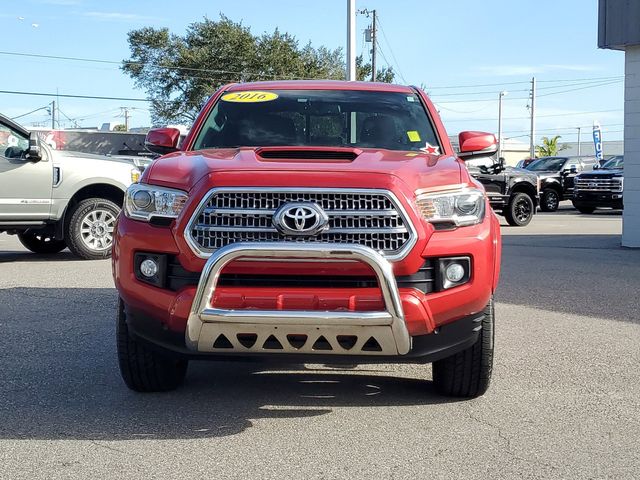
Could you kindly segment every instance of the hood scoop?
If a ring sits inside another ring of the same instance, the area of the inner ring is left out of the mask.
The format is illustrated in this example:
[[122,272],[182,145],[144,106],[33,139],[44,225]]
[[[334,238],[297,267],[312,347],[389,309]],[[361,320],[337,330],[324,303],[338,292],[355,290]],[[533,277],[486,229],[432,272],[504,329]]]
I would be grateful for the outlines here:
[[268,160],[303,161],[307,160],[318,161],[327,161],[350,162],[354,160],[361,152],[361,150],[352,148],[323,148],[305,147],[297,148],[293,147],[281,148],[264,147],[256,150],[256,155],[262,159]]

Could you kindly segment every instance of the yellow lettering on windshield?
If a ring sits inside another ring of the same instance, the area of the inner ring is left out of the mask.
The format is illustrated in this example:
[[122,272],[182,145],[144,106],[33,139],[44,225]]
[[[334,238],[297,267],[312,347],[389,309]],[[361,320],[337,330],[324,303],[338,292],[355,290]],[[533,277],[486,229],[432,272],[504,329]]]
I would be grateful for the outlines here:
[[272,92],[258,91],[245,91],[241,92],[234,92],[225,94],[221,98],[222,101],[230,102],[243,103],[251,103],[266,102],[275,100],[279,97],[277,94]]

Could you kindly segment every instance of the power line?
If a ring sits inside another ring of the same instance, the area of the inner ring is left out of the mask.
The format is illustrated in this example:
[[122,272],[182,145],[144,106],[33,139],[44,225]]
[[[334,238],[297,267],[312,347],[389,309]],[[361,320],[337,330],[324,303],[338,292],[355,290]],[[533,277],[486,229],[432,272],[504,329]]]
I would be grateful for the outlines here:
[[[429,90],[434,89],[449,89],[468,88],[491,87],[525,84],[531,84],[530,80],[528,81],[520,81],[496,83],[482,84],[447,85],[433,86],[428,87]],[[596,81],[600,81],[618,79],[624,79],[624,76],[617,76],[615,77],[596,77],[576,79],[543,80],[538,80],[539,83],[556,83],[571,82]]]
[[624,80],[617,80],[613,81],[587,86],[560,91],[543,94],[537,97],[543,97],[552,95],[568,93],[586,89],[598,87],[614,85],[622,82]]
[[[580,112],[576,112],[557,114],[537,115],[537,118],[548,118],[552,117],[573,116],[584,115],[598,113],[603,113],[622,112],[624,109],[610,109],[612,110],[588,111]],[[476,118],[472,119],[451,119],[446,123],[455,122],[466,122],[489,121],[496,121],[498,118]],[[531,117],[527,116],[525,117],[506,117],[502,120],[527,120]]]
[[48,93],[34,92],[16,91],[0,90],[0,94],[26,95],[37,96],[59,97],[66,98],[91,99],[100,100],[113,100],[124,101],[147,102],[152,102],[152,100],[139,98],[112,97],[106,96],[75,95],[67,94]]
[[208,73],[218,73],[240,75],[252,75],[277,78],[280,77],[288,77],[292,78],[295,76],[280,75],[251,72],[240,72],[227,70],[172,66],[160,65],[148,62],[124,61],[119,61],[78,57],[74,57],[50,55],[25,53],[21,52],[14,52],[0,51],[0,55],[60,60],[82,62],[117,65],[121,66],[128,65],[148,66],[161,69],[174,70],[181,70]]
[[41,107],[26,113],[13,117],[10,119],[15,120],[24,117],[39,111],[42,110],[48,109],[49,107],[49,105]]
[[395,63],[395,65],[398,71],[398,73],[403,82],[406,84],[408,83],[402,73],[400,69],[400,67],[390,43],[388,40],[385,32],[379,18],[378,19],[378,24],[383,35],[385,42],[388,47],[392,57]]

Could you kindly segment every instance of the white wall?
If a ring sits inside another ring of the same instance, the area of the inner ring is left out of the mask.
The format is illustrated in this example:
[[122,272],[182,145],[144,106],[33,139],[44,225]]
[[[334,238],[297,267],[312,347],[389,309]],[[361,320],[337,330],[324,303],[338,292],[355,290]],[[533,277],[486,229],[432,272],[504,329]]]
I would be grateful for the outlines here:
[[625,113],[624,122],[625,126],[624,139],[624,204],[622,245],[629,247],[640,247],[640,46],[626,47],[625,60]]

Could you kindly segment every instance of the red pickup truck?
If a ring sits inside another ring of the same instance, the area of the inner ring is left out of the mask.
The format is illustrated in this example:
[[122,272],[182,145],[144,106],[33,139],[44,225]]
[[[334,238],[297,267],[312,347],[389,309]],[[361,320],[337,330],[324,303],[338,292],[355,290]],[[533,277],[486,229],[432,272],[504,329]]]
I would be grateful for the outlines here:
[[460,152],[456,158],[436,109],[422,90],[412,87],[374,83],[327,81],[280,81],[227,85],[215,93],[203,109],[185,140],[179,145],[179,131],[168,128],[149,131],[146,147],[161,155],[128,190],[117,226],[113,250],[113,273],[119,296],[117,331],[119,363],[124,382],[135,391],[162,391],[176,388],[183,382],[190,359],[226,360],[251,357],[262,361],[353,363],[394,362],[433,363],[433,384],[444,395],[464,397],[482,396],[490,384],[494,343],[494,292],[498,283],[501,250],[499,225],[481,185],[469,175],[462,159],[495,154],[497,141],[491,133],[461,132]]

